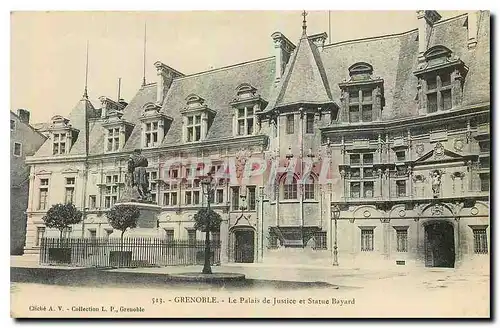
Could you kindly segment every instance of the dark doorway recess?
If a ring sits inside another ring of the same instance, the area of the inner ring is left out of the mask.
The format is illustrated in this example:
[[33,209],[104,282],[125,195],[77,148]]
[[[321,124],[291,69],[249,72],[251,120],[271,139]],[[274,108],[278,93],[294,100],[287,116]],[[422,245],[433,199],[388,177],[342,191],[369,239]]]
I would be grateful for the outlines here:
[[453,226],[447,222],[436,222],[428,224],[425,228],[425,263],[427,267],[454,267],[455,261],[455,251],[454,230]]

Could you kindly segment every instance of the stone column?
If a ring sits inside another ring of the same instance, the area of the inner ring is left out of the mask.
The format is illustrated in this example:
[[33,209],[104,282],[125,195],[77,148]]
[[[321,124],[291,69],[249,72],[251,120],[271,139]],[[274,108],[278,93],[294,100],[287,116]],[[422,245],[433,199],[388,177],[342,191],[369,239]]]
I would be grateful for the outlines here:
[[384,259],[389,259],[390,257],[390,219],[388,218],[382,218],[380,220],[383,225],[383,249]]

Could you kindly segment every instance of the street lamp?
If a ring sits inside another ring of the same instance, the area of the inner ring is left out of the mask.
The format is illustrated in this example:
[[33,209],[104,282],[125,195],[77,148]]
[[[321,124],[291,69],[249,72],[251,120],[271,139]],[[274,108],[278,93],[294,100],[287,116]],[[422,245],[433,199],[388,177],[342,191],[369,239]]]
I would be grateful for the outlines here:
[[[204,265],[202,273],[207,274],[212,274],[210,263],[210,231],[209,227],[211,222],[207,222],[206,224],[205,247]],[[210,210],[211,195],[215,188],[215,184],[213,182],[213,178],[210,173],[205,177],[201,180],[202,189],[202,193],[207,196],[207,211],[208,213]],[[209,219],[207,212],[207,219]]]
[[340,216],[340,209],[338,205],[332,205],[331,208],[331,218],[333,218],[335,223],[334,228],[334,233],[333,254],[333,266],[337,266],[339,265],[338,260],[338,256],[337,235],[337,221]]

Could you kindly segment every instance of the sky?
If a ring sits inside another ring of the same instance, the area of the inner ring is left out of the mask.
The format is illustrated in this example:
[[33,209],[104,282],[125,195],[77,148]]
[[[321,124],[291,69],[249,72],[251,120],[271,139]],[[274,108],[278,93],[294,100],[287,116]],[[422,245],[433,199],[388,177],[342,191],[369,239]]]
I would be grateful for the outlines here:
[[[88,86],[89,98],[96,107],[100,103],[96,100],[102,95],[116,100],[118,94],[118,78],[121,78],[121,97],[129,102],[141,85],[143,73],[144,25],[147,24],[146,51],[146,82],[155,82],[156,72],[153,63],[159,60],[186,75],[266,57],[273,56],[272,32],[280,31],[296,45],[301,35],[302,18],[301,11],[193,11],[185,12],[11,12],[11,110],[16,112],[19,107],[31,110],[31,123],[46,122],[55,114],[67,116],[82,96],[85,82],[86,45],[89,41],[89,61]],[[352,11],[334,11],[330,13],[331,29],[329,33],[328,11],[309,11],[307,17],[308,35],[324,32],[328,32],[332,43],[347,40],[402,32],[417,28],[416,11],[372,11],[368,12]],[[464,12],[457,11],[439,11],[444,19]]]

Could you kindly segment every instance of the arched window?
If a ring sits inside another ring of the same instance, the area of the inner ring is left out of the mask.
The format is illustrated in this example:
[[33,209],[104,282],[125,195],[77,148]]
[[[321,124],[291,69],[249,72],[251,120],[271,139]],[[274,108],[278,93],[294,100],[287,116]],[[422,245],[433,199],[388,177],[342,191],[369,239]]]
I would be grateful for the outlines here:
[[314,178],[310,175],[305,179],[304,184],[304,199],[309,200],[311,200],[315,199],[315,189]]
[[295,176],[291,179],[289,178],[285,175],[282,180],[283,192],[283,199],[287,200],[296,199],[297,199],[297,180]]

